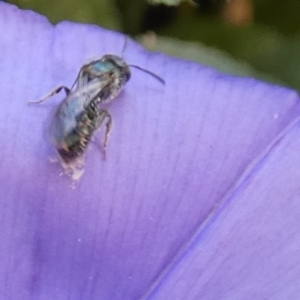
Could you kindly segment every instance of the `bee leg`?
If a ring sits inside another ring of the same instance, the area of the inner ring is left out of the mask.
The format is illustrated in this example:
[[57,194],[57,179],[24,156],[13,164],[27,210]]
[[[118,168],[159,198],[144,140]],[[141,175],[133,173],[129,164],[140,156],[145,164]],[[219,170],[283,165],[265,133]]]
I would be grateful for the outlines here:
[[109,112],[105,109],[101,109],[97,118],[97,128],[98,128],[102,125],[105,120],[106,119],[107,119],[106,126],[106,130],[103,143],[104,161],[106,158],[106,151],[109,134],[112,127],[112,118]]
[[39,100],[37,101],[31,101],[27,103],[30,104],[39,104],[47,100],[53,96],[57,94],[63,89],[65,92],[67,96],[70,92],[70,89],[68,87],[64,86],[60,86],[58,87],[57,87],[49,93],[47,94]]

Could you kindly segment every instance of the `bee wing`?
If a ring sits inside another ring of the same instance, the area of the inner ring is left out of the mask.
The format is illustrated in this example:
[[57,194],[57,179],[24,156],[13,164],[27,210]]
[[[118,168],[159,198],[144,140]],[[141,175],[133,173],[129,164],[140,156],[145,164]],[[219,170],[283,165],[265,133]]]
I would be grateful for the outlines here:
[[106,77],[101,78],[96,78],[89,81],[83,85],[82,86],[78,86],[72,93],[72,97],[70,97],[70,101],[72,99],[76,99],[76,101],[80,101],[84,107],[87,107],[93,101],[99,97],[100,97],[101,93],[104,89],[108,87],[111,81],[108,77]]

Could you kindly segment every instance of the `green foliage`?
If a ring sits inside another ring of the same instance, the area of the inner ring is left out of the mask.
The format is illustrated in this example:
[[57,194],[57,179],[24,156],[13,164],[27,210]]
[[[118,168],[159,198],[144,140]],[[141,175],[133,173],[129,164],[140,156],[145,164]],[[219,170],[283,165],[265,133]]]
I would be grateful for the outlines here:
[[150,4],[155,4],[153,5],[158,4],[173,5],[178,5],[185,0],[148,0],[149,5]]
[[299,13],[300,13],[300,0],[287,0],[283,1],[277,0],[254,0],[255,9],[255,17],[256,23],[262,24],[268,26],[274,30],[286,35],[298,34],[300,31]]
[[120,18],[120,14],[113,0],[90,0],[86,1],[74,0],[50,0],[52,1],[44,0],[14,0],[9,2],[17,5],[21,8],[34,10],[48,17],[52,23],[57,23],[64,20],[69,20],[78,22],[102,24],[101,26],[116,30],[122,30]]
[[239,61],[227,54],[215,48],[206,46],[199,42],[188,42],[176,39],[165,37],[149,35],[144,35],[139,38],[139,40],[144,46],[150,50],[155,51],[163,52],[176,57],[192,60],[215,68],[224,73],[242,76],[254,77],[276,83],[280,83],[280,81],[268,75],[259,72],[250,65],[244,61]]
[[[287,37],[269,27],[255,23],[250,26],[244,27],[238,27],[231,25],[225,24],[217,20],[206,18],[200,18],[195,14],[187,11],[185,15],[181,14],[177,20],[171,25],[167,26],[159,31],[159,34],[176,37],[183,40],[198,41],[224,51],[231,54],[234,58],[245,61],[259,71],[268,74],[297,89],[300,89],[300,36]],[[181,26],[184,20],[185,26]]]

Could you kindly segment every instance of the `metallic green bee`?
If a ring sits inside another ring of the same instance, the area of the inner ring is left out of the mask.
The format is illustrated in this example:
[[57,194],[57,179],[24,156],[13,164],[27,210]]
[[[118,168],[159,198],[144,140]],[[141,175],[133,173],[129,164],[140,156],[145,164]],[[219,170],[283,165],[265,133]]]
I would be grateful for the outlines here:
[[56,88],[44,97],[38,101],[28,103],[37,104],[43,102],[63,90],[66,92],[66,96],[59,106],[55,114],[51,129],[51,137],[64,167],[72,172],[81,167],[77,167],[83,163],[78,163],[82,157],[88,145],[95,133],[105,121],[106,123],[106,129],[103,147],[105,159],[106,155],[106,149],[108,138],[112,125],[112,118],[109,112],[105,109],[101,107],[101,104],[106,103],[116,98],[125,84],[130,78],[130,66],[139,69],[151,75],[164,84],[164,80],[151,72],[134,65],[128,65],[123,58],[113,55],[105,55],[101,58],[90,62],[82,66],[76,80],[71,89],[65,86],[60,86]]

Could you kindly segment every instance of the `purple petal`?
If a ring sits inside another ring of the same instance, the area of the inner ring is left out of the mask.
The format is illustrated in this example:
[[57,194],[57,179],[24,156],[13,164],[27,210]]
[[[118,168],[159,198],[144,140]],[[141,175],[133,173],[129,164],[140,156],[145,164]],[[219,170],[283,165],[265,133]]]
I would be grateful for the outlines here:
[[257,162],[238,187],[224,198],[223,209],[219,209],[215,216],[209,219],[205,225],[197,232],[192,243],[183,251],[181,256],[153,290],[151,299],[164,299],[168,294],[168,299],[246,299],[298,299],[300,287],[299,285],[300,265],[299,247],[300,243],[299,232],[299,189],[300,175],[298,163],[299,159],[300,136],[299,122],[283,136]]
[[28,101],[38,99],[59,84],[72,85],[82,64],[89,60],[107,53],[121,54],[125,36],[92,26],[63,22],[54,27],[44,18],[32,12],[19,10],[13,6],[0,3],[0,28],[6,28],[0,37],[0,88],[2,97],[0,115],[1,144],[0,179],[1,210],[0,283],[0,299],[141,299],[295,299],[300,292],[297,280],[300,274],[297,252],[300,244],[298,218],[300,207],[297,201],[299,183],[298,160],[298,131],[299,99],[296,93],[285,88],[268,85],[252,79],[227,76],[197,64],[173,59],[161,54],[149,53],[131,41],[124,52],[126,60],[149,70],[164,78],[167,83],[165,87],[148,75],[135,69],[123,92],[109,107],[114,123],[108,146],[108,158],[103,162],[100,144],[104,131],[98,134],[93,148],[88,150],[84,176],[74,189],[70,188],[71,180],[66,176],[59,176],[61,167],[48,161],[54,151],[45,137],[51,115],[64,95],[60,95],[39,106],[27,106]]

